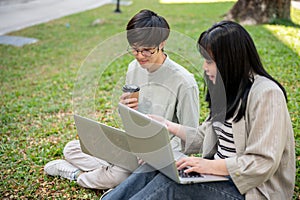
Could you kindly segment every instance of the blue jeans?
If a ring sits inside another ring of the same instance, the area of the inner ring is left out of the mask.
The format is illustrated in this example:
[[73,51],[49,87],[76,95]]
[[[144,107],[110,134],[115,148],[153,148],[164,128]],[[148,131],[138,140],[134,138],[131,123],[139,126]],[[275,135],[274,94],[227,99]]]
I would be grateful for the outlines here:
[[147,165],[143,165],[136,170],[136,171],[117,187],[102,198],[104,200],[163,200],[191,200],[195,199],[208,200],[243,200],[245,199],[244,195],[240,194],[236,187],[232,181],[212,182],[193,184],[179,184],[170,179],[157,171],[153,170],[148,170],[152,168]]

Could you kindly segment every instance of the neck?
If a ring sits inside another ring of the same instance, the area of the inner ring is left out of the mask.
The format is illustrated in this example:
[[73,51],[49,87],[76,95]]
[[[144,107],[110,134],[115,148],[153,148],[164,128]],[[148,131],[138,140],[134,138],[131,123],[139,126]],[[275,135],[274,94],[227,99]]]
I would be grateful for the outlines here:
[[157,60],[157,62],[152,65],[149,69],[147,69],[149,73],[151,73],[159,69],[164,62],[167,56],[162,52],[161,53],[161,54]]

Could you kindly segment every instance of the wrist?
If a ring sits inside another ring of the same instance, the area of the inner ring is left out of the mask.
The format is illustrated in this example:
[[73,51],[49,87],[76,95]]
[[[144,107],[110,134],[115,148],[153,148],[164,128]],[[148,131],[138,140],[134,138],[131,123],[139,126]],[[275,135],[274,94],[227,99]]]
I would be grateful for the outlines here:
[[208,169],[210,174],[221,175],[229,175],[229,173],[227,169],[225,159],[220,159],[216,160],[206,160],[208,165],[208,166],[212,166]]
[[178,131],[178,127],[177,126],[179,125],[170,121],[167,121],[166,126],[167,124],[168,130],[169,132],[176,136]]

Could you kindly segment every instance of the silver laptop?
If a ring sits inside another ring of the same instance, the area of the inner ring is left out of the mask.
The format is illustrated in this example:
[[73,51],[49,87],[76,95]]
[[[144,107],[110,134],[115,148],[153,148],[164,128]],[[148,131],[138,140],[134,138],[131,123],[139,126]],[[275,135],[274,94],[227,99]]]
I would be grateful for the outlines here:
[[139,112],[124,105],[119,103],[119,112],[121,116],[126,134],[129,147],[132,152],[144,161],[154,168],[167,176],[171,179],[179,183],[184,184],[197,183],[201,182],[224,181],[229,179],[223,176],[209,175],[195,173],[191,173],[187,174],[182,172],[177,169],[175,162],[182,156],[187,156],[179,152],[173,152],[170,144],[169,133],[166,127],[162,124]]
[[126,169],[130,171],[134,171],[138,166],[138,161],[136,156],[130,152],[126,137],[125,132],[119,129],[112,127],[106,125],[84,117],[75,114],[74,117],[76,127],[78,132],[81,148],[84,153],[88,154],[103,160],[107,162]]

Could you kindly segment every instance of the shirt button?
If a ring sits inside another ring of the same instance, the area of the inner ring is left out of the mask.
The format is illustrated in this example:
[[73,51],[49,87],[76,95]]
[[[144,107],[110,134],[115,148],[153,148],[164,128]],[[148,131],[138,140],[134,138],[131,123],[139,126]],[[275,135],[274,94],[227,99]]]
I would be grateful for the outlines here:
[[240,176],[240,173],[238,172],[235,173],[236,176]]

